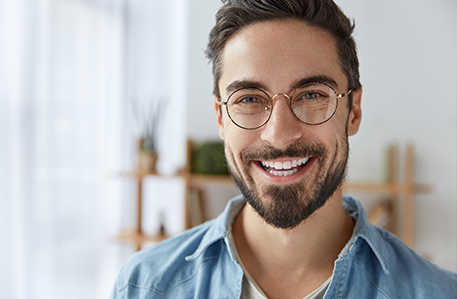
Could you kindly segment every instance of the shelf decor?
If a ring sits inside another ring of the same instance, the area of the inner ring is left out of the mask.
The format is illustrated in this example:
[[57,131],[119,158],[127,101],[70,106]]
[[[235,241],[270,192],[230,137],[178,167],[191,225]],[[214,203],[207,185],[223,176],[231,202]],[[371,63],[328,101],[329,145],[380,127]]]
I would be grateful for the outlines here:
[[132,102],[135,117],[140,128],[140,137],[138,141],[138,171],[151,174],[157,174],[156,167],[159,150],[159,138],[161,119],[164,115],[165,106],[167,103],[166,99],[159,99],[153,100],[155,99],[144,101]]
[[[387,174],[385,181],[369,183],[345,182],[343,186],[343,192],[347,194],[347,191],[362,193],[369,193],[382,196],[382,200],[367,214],[370,222],[383,227],[398,235],[410,247],[414,247],[414,194],[419,193],[427,193],[431,191],[431,186],[416,183],[414,177],[414,148],[411,144],[406,146],[404,160],[400,161],[398,144],[393,144],[388,147],[386,158]],[[184,202],[185,208],[184,215],[185,229],[191,228],[192,226],[207,220],[205,217],[204,200],[201,189],[207,187],[220,187],[235,186],[233,180],[227,175],[193,169],[194,159],[198,159],[197,155],[202,155],[209,165],[220,164],[220,158],[213,160],[209,157],[218,151],[223,153],[223,145],[217,145],[205,146],[205,150],[201,150],[199,154],[193,154],[193,143],[189,140],[187,144],[187,161],[185,167],[177,175],[166,175],[146,172],[139,169],[121,173],[122,176],[134,179],[137,183],[137,221],[136,230],[123,231],[117,236],[118,240],[133,243],[139,251],[145,241],[159,242],[169,237],[164,226],[164,215],[159,214],[158,218],[161,228],[156,235],[146,235],[142,229],[142,182],[145,177],[152,176],[167,178],[179,177],[185,180],[186,188]],[[400,178],[399,167],[403,163],[404,179]],[[403,209],[397,209],[402,200]],[[226,163],[224,157],[223,166]],[[192,219],[197,215],[197,219]]]
[[224,146],[223,142],[219,141],[208,141],[198,144],[194,144],[192,149],[191,168],[191,172],[197,174],[220,175],[229,175],[228,170],[224,152]]
[[151,174],[155,174],[157,173],[156,168],[156,164],[158,159],[158,155],[156,151],[154,150],[155,151],[148,150],[145,146],[145,139],[141,138],[138,142],[138,167],[139,171]]

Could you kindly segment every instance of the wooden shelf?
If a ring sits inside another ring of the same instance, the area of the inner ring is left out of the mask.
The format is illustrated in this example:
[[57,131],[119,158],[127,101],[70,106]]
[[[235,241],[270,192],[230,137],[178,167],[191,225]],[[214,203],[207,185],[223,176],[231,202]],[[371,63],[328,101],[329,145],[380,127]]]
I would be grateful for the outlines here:
[[168,238],[169,236],[165,234],[147,235],[141,232],[140,232],[133,230],[127,230],[120,232],[116,237],[117,240],[125,242],[132,243],[138,247],[142,248],[141,247],[142,244],[147,241],[154,242],[159,242],[164,240]]
[[[134,179],[137,183],[137,209],[136,230],[121,232],[116,238],[121,241],[134,243],[139,251],[144,241],[160,242],[168,237],[164,234],[160,234],[152,236],[149,236],[143,233],[142,228],[142,216],[143,194],[142,189],[143,179],[150,176],[152,177],[169,178],[180,178],[184,180],[186,185],[185,198],[185,230],[191,227],[189,203],[189,193],[192,188],[198,188],[210,186],[236,186],[229,175],[204,175],[191,173],[190,168],[191,150],[192,146],[190,141],[188,142],[187,157],[187,162],[185,166],[178,174],[170,175],[157,174],[157,173],[148,171],[139,163],[137,170],[131,171],[122,171],[116,174],[119,176]],[[139,157],[142,155],[139,146]]]
[[[391,195],[399,195],[407,193],[414,192],[416,188],[414,185],[407,184],[387,183],[356,183],[348,182],[343,185],[343,191],[349,190],[354,191],[365,193],[371,193]],[[422,187],[417,187],[420,188]]]
[[[399,152],[398,145],[390,145],[387,151],[387,174],[386,181],[382,183],[366,183],[346,182],[343,186],[343,192],[351,191],[365,193],[384,195],[389,199],[381,202],[371,211],[367,211],[371,222],[384,222],[384,219],[388,218],[388,229],[399,236],[408,246],[413,247],[414,225],[414,194],[418,192],[426,192],[430,191],[430,187],[422,185],[418,185],[414,183],[414,153],[413,148],[410,144],[406,148],[404,163],[404,171],[405,175],[402,181],[399,177]],[[164,175],[140,170],[120,172],[119,176],[131,178],[137,181],[138,194],[137,199],[137,229],[134,231],[123,231],[117,237],[118,240],[136,244],[138,251],[144,241],[160,242],[168,237],[164,234],[160,234],[152,236],[147,235],[142,232],[142,182],[145,177],[152,176],[163,178],[182,178],[185,182],[186,187],[185,196],[185,230],[191,227],[189,194],[193,188],[198,188],[213,186],[231,187],[236,185],[229,175],[204,175],[191,173],[190,168],[190,164],[191,154],[190,150],[192,145],[188,142],[187,162],[182,171],[175,175]],[[401,196],[403,200],[403,207],[401,216],[398,210],[398,200]],[[397,230],[397,221],[402,224],[402,232],[399,234]]]
[[215,186],[213,185],[222,186],[234,186],[234,183],[232,179],[229,175],[215,175],[193,174],[187,174],[165,175],[161,174],[144,172],[134,171],[125,171],[117,173],[119,176],[124,177],[135,179],[142,179],[149,176],[155,177],[166,178],[181,178],[188,181],[186,182],[192,187],[198,187]]

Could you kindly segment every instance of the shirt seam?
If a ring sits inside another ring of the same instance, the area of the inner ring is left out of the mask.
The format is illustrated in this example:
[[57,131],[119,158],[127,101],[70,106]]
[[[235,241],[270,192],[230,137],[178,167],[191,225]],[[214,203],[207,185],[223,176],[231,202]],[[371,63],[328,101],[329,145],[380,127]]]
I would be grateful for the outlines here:
[[363,272],[370,283],[377,289],[386,296],[386,298],[392,299],[392,297],[385,291],[380,287],[371,279],[366,270],[363,264],[358,258],[354,256],[355,261],[358,263],[363,270]]
[[220,252],[218,255],[210,256],[202,259],[193,275],[185,279],[180,281],[176,284],[164,291],[160,291],[156,288],[144,285],[140,285],[135,283],[131,281],[128,281],[124,286],[119,289],[118,290],[119,293],[124,291],[129,285],[139,289],[142,289],[160,294],[160,295],[164,295],[172,290],[177,287],[193,279],[194,279],[203,263],[211,259],[217,258],[220,256]]

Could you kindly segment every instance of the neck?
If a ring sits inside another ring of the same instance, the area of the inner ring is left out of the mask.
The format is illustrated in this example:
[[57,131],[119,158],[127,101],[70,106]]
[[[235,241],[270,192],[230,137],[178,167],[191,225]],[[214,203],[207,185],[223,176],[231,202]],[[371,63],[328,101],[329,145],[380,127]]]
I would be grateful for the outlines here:
[[248,203],[235,220],[232,228],[233,236],[241,261],[249,273],[262,289],[271,287],[274,282],[278,283],[283,277],[288,279],[294,275],[297,280],[308,286],[312,286],[310,291],[317,287],[332,275],[334,262],[345,245],[351,237],[354,225],[352,219],[344,210],[342,206],[342,196],[341,189],[338,189],[325,205],[295,228],[289,230],[279,229],[267,224]]

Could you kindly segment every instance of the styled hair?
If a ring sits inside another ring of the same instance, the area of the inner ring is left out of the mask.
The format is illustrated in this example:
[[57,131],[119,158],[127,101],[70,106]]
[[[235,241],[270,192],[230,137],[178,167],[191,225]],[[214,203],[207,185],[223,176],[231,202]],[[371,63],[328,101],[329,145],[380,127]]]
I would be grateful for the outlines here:
[[[341,69],[347,77],[349,89],[357,89],[361,88],[356,44],[352,35],[355,26],[332,0],[222,0],[223,5],[216,14],[216,23],[209,35],[209,41],[205,52],[212,65],[214,84],[213,94],[220,97],[219,82],[221,76],[222,62],[222,54],[227,41],[236,33],[242,29],[254,24],[270,21],[288,19],[298,20],[328,33],[334,38]],[[349,105],[352,106],[352,97],[350,97]]]

